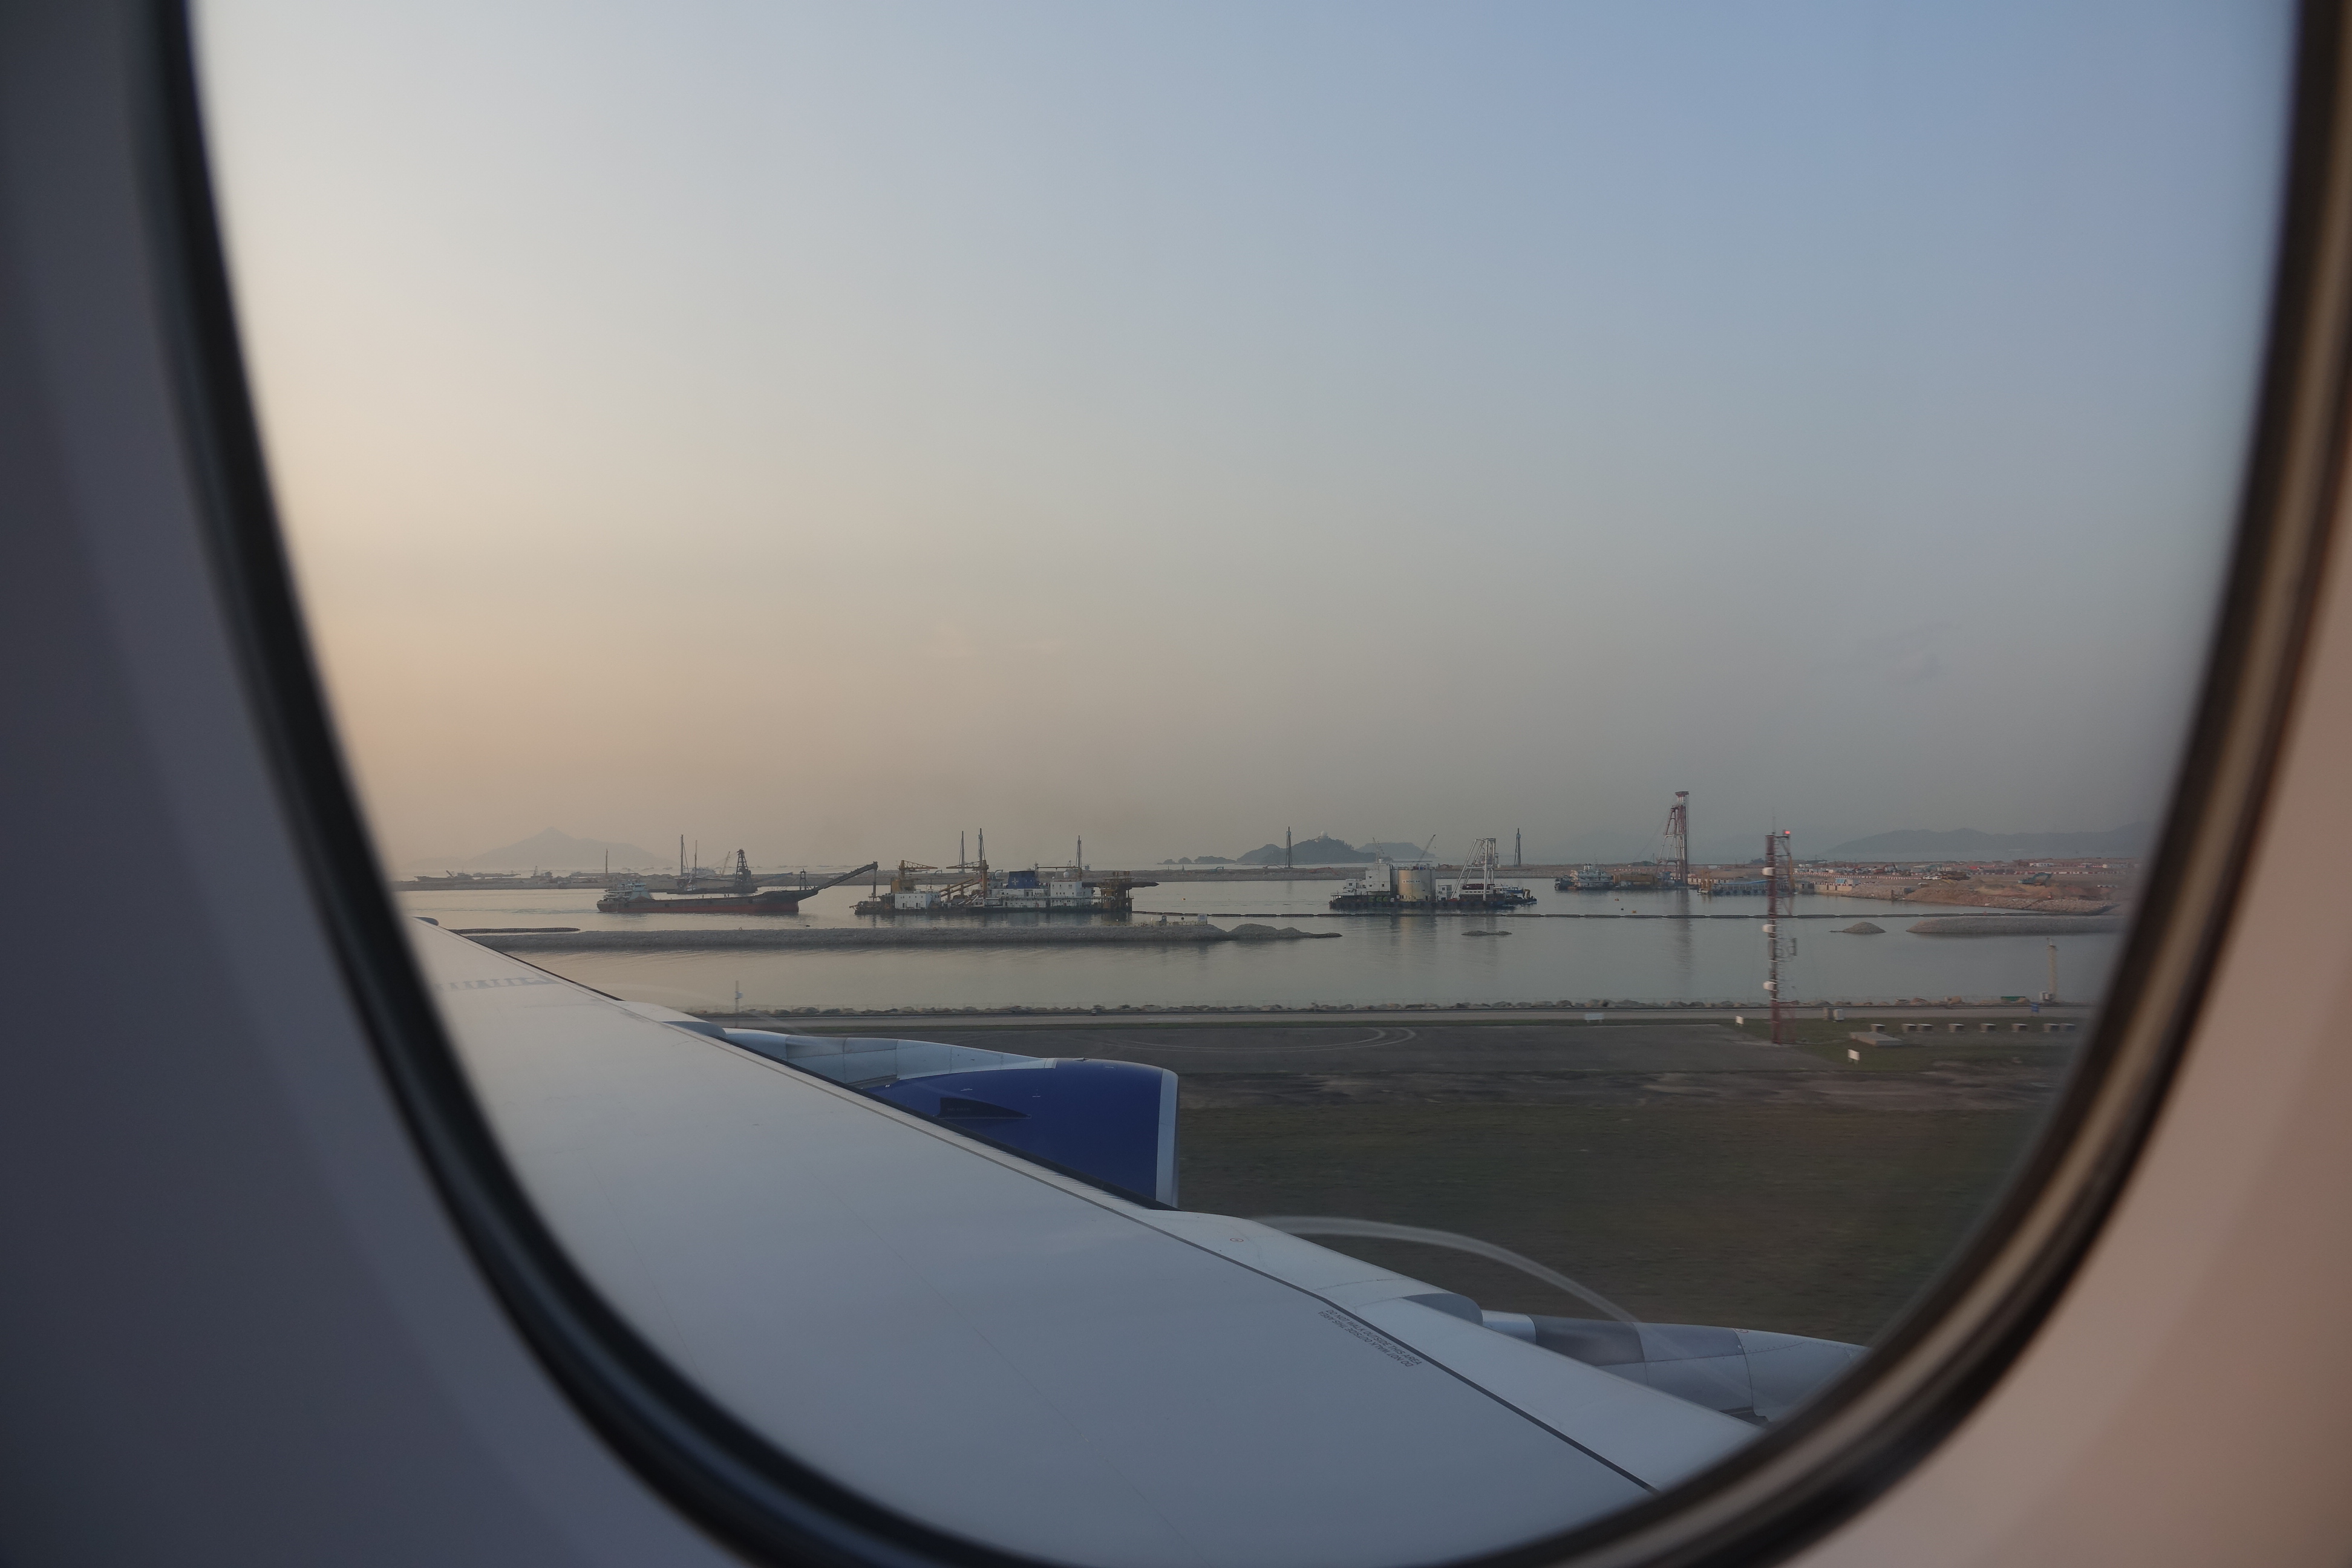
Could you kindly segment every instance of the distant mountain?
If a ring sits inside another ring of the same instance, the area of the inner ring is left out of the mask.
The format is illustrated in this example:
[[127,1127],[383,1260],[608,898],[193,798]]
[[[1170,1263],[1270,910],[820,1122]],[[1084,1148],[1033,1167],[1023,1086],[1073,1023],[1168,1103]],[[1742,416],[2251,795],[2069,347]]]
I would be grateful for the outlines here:
[[[1357,848],[1340,840],[1325,836],[1296,842],[1289,850],[1289,864],[1313,866],[1367,862],[1376,858],[1370,850]],[[1270,843],[1238,858],[1238,863],[1265,866],[1285,864],[1286,848],[1280,843]]]
[[1997,834],[1965,828],[1951,830],[1901,830],[1862,838],[1824,850],[1820,858],[1833,860],[1984,860],[2041,858],[2137,857],[2147,853],[2154,841],[2155,825],[2144,821],[2098,832],[2015,833]]
[[1374,841],[1360,846],[1363,856],[1395,860],[1415,860],[1422,857],[1422,847],[1418,844]]
[[436,868],[498,870],[550,869],[553,870],[600,869],[608,852],[614,868],[648,868],[668,864],[670,858],[633,845],[575,837],[551,827],[527,839],[485,852],[451,866],[435,862]]

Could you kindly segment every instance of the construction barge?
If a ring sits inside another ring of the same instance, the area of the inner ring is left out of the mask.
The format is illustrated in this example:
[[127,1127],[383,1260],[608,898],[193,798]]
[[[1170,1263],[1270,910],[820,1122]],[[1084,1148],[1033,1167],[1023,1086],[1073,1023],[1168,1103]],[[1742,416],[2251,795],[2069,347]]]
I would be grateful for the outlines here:
[[[984,858],[984,837],[979,859],[945,868],[901,860],[887,888],[854,907],[858,915],[887,917],[982,917],[1000,914],[1131,914],[1135,889],[1159,886],[1156,881],[1121,874],[1094,879],[1079,865],[992,870]],[[920,878],[944,870],[954,879],[942,887],[923,888]]]
[[1428,863],[1397,864],[1377,859],[1364,875],[1347,883],[1328,906],[1333,911],[1358,913],[1395,912],[1486,912],[1524,908],[1538,902],[1537,896],[1526,888],[1501,881],[1496,838],[1481,838],[1455,884],[1439,882],[1434,866]]

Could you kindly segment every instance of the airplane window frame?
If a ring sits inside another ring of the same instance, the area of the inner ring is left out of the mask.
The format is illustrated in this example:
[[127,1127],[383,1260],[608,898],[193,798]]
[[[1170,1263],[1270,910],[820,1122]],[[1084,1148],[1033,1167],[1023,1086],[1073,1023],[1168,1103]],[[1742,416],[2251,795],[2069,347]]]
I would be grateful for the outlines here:
[[[2299,6],[2282,214],[2261,384],[2220,614],[2139,919],[2128,936],[2101,1018],[2033,1151],[1969,1243],[1884,1341],[1816,1403],[1697,1478],[1627,1510],[1479,1562],[1496,1564],[1756,1563],[1791,1552],[1853,1514],[1927,1455],[1999,1382],[2063,1293],[2130,1177],[2193,1026],[2233,910],[2292,704],[2319,573],[2345,480],[2347,388],[2352,377],[2352,32],[2340,4],[2306,0]],[[848,1492],[778,1449],[675,1371],[614,1311],[556,1243],[498,1147],[408,950],[343,762],[275,513],[211,191],[190,16],[178,0],[152,0],[129,68],[146,107],[140,135],[157,299],[174,361],[184,448],[250,700],[317,904],[387,1083],[454,1223],[521,1334],[557,1384],[618,1453],[688,1516],[755,1561],[1004,1566],[1030,1561],[939,1531]]]

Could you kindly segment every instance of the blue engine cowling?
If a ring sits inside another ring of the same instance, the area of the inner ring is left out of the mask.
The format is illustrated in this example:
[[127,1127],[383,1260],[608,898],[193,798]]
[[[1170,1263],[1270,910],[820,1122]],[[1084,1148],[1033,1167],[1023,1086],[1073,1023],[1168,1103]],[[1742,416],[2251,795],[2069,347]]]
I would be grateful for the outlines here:
[[1142,1064],[1087,1059],[1051,1059],[1023,1068],[946,1072],[903,1079],[865,1090],[873,1097],[1142,1203],[1172,1208],[1177,1203],[1175,1131],[1178,1078],[1172,1071]]

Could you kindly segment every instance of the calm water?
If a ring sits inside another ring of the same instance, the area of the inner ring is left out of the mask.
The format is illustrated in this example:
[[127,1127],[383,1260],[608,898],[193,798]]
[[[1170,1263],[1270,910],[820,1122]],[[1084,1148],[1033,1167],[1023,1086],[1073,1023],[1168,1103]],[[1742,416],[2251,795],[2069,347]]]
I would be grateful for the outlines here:
[[[1761,900],[1667,893],[1541,893],[1531,913],[1654,914],[1682,910],[1741,918],[1699,921],[1452,916],[1322,918],[1335,881],[1170,884],[1139,893],[1139,908],[1232,922],[1252,916],[1341,934],[1337,941],[1172,947],[884,949],[842,952],[582,953],[530,952],[531,962],[614,994],[679,1007],[730,1005],[740,987],[744,1006],[798,1010],[831,1007],[1354,1005],[1396,1002],[1763,1002],[1766,973]],[[1792,1001],[1889,1002],[1907,998],[2034,996],[2046,988],[2050,937],[1916,937],[1904,928],[1933,915],[1972,911],[1808,896],[1796,911],[1837,918],[1790,921],[1797,952],[1783,961],[1783,994]],[[597,915],[598,889],[403,893],[403,907],[451,927],[571,925],[593,930],[866,925],[851,910],[866,890],[843,887],[814,896],[797,918]],[[2096,999],[2123,940],[2113,932],[2057,937],[2060,994],[2072,1000]],[[1837,929],[1862,919],[1886,928],[1883,936],[1844,936]],[[1508,931],[1509,936],[1470,937],[1471,930]]]

